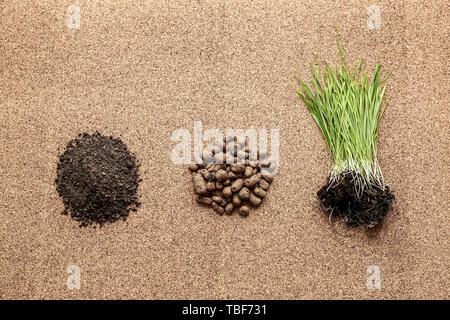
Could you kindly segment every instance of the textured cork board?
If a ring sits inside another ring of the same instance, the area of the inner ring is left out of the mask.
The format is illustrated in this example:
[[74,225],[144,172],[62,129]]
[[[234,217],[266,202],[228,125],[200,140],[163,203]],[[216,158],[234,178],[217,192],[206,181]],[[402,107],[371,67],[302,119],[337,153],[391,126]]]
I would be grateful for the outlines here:
[[[265,1],[48,1],[4,1],[0,3],[0,106],[1,110],[0,159],[0,299],[86,299],[93,298],[198,299],[303,299],[362,298],[366,299],[449,298],[449,217],[448,9],[446,1],[377,1]],[[386,73],[393,69],[387,92],[391,100],[380,127],[379,158],[383,172],[397,198],[395,208],[381,228],[371,232],[353,231],[336,226],[341,235],[333,231],[326,216],[317,210],[316,191],[327,180],[328,152],[319,130],[294,92],[296,72],[307,76],[313,48],[324,61],[338,62],[334,28],[338,26],[348,63],[364,57],[370,67],[380,60]],[[265,204],[247,218],[218,216],[194,203],[189,172],[170,161],[172,131],[180,127],[192,131],[194,120],[202,120],[204,128],[280,128],[280,169]],[[142,162],[141,209],[129,219],[100,229],[79,228],[77,223],[60,214],[63,207],[54,186],[58,153],[81,131],[120,136]],[[81,8],[80,30],[67,28],[67,7],[73,3]],[[373,4],[381,9],[381,29],[368,30],[366,22],[369,17],[366,9]],[[381,289],[367,289],[367,267],[377,265],[381,273]],[[81,289],[69,290],[66,284],[70,264],[81,269]]]

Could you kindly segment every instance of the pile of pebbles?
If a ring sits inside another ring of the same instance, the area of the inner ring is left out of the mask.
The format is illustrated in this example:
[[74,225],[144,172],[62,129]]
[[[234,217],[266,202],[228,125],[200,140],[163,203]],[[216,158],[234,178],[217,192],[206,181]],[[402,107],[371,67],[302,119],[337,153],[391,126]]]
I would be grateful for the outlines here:
[[223,152],[213,154],[215,159],[222,158],[223,164],[209,163],[192,164],[188,166],[193,176],[194,191],[196,194],[196,201],[201,204],[212,207],[217,213],[221,215],[225,213],[231,215],[236,208],[240,216],[248,216],[250,212],[250,207],[256,208],[260,205],[267,194],[270,185],[273,180],[273,175],[261,175],[261,168],[270,166],[270,157],[266,157],[263,162],[261,158],[255,161],[249,161],[249,152],[248,139],[242,140],[234,140],[235,149],[234,156],[226,152],[227,144],[232,142],[224,138]]

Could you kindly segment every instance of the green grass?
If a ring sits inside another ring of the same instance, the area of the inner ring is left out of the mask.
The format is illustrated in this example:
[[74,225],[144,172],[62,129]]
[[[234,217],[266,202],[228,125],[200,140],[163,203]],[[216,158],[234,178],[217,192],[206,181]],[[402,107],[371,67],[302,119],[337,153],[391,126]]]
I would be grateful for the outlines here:
[[337,43],[341,60],[340,64],[334,68],[326,64],[322,68],[309,63],[313,78],[311,85],[306,84],[299,76],[298,80],[301,86],[297,91],[298,95],[305,104],[318,125],[325,139],[331,154],[333,165],[330,175],[331,183],[337,182],[345,174],[352,174],[356,182],[357,194],[361,195],[365,188],[379,187],[384,190],[385,185],[381,170],[377,160],[378,127],[386,105],[383,101],[387,77],[381,80],[380,75],[381,64],[377,64],[370,80],[362,59],[353,70],[349,70],[346,65],[342,49],[338,38]]

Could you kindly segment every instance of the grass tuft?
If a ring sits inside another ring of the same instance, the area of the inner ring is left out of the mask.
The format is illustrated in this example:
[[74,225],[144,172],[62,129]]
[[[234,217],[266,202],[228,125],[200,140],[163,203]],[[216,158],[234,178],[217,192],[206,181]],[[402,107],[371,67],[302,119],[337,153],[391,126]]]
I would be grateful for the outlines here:
[[353,70],[348,70],[338,36],[337,43],[341,60],[340,64],[334,68],[325,63],[322,69],[319,63],[316,67],[310,62],[310,67],[313,77],[311,85],[307,84],[298,76],[300,86],[297,93],[308,109],[318,125],[325,139],[331,154],[333,165],[330,175],[330,185],[339,181],[344,175],[351,174],[355,180],[356,194],[361,195],[365,188],[379,187],[384,191],[385,187],[383,176],[377,158],[378,126],[387,104],[383,99],[386,87],[387,78],[381,79],[380,74],[381,66],[378,62],[370,79],[364,65],[364,60],[360,61]]

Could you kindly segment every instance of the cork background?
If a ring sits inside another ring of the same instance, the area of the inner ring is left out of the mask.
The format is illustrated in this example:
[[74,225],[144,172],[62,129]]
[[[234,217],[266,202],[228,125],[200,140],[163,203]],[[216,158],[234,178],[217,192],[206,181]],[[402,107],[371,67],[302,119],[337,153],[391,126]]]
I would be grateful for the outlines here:
[[[444,1],[303,1],[20,1],[0,1],[0,299],[352,299],[449,299],[449,182],[448,3]],[[335,39],[337,26],[348,64],[365,57],[369,68],[381,60],[385,75],[392,70],[387,91],[391,101],[380,126],[379,159],[385,178],[396,196],[395,209],[380,228],[370,231],[348,230],[338,223],[334,232],[326,216],[318,210],[315,192],[325,183],[329,167],[327,147],[315,123],[294,91],[296,73],[310,79],[308,65],[315,49],[321,59],[334,64],[339,60]],[[173,131],[182,127],[193,133],[194,120],[201,120],[204,128],[280,128],[280,170],[263,205],[246,219],[237,216],[220,216],[194,203],[191,179],[185,167],[171,163],[170,154],[176,143],[169,140]],[[62,152],[67,142],[80,132],[97,130],[106,135],[120,136],[141,161],[141,208],[124,221],[97,228],[81,228],[69,217],[60,214],[63,206],[54,186],[58,153]],[[73,3],[81,8],[81,29],[68,29],[66,8]],[[367,267],[375,265],[381,269],[381,289],[367,289]],[[81,290],[69,290],[66,284],[70,264],[81,269]],[[370,4],[381,8],[381,29],[369,30],[366,26]]]

